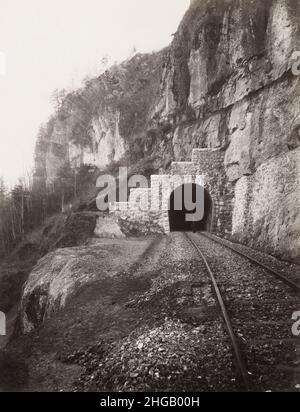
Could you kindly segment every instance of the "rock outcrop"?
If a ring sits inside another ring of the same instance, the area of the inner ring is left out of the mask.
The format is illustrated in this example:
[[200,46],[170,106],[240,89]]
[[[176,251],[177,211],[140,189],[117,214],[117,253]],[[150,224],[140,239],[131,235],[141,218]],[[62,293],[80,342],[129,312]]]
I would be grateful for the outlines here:
[[100,264],[101,253],[98,248],[89,247],[60,249],[47,255],[47,256],[41,259],[30,275],[24,289],[21,305],[21,324],[23,333],[28,333],[40,325],[56,311],[64,307],[69,299],[85,285],[95,280],[97,271],[90,269]]
[[[74,300],[80,297],[82,293],[88,293],[96,288],[98,306],[103,305],[107,307],[115,303],[112,299],[112,295],[116,292],[116,288],[120,288],[120,282],[125,272],[130,270],[133,264],[138,264],[152,244],[150,239],[130,239],[114,240],[93,238],[86,245],[82,246],[57,249],[40,259],[32,271],[24,287],[20,308],[20,327],[22,332],[26,334],[37,328],[50,318],[63,309],[67,309],[69,304],[74,304]],[[90,316],[89,312],[85,316]]]
[[166,54],[166,49],[161,52],[143,55],[138,53],[131,59],[106,71],[98,78],[87,80],[81,89],[68,93],[62,91],[62,96],[57,96],[57,110],[46,125],[41,128],[37,141],[35,153],[35,180],[44,182],[49,187],[56,179],[61,168],[68,162],[73,167],[78,167],[83,164],[95,166],[102,170],[111,163],[119,161],[126,153],[130,154],[130,160],[135,161],[141,158],[145,152],[147,144],[147,130],[145,126],[148,122],[159,88],[162,69],[162,63]]

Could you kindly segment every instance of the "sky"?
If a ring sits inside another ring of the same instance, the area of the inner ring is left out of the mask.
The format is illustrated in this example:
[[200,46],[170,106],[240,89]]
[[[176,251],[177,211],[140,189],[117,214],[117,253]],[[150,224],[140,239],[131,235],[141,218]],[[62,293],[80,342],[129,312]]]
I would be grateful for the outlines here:
[[169,44],[191,0],[5,0],[0,0],[0,176],[4,177],[9,187],[17,182],[19,177],[31,172],[33,168],[33,156],[36,136],[40,125],[46,121],[52,112],[51,95],[55,89],[75,88],[80,86],[84,78],[100,74],[103,69],[103,57],[108,56],[111,63],[120,62],[130,57],[134,48],[139,52],[150,52],[161,49]]

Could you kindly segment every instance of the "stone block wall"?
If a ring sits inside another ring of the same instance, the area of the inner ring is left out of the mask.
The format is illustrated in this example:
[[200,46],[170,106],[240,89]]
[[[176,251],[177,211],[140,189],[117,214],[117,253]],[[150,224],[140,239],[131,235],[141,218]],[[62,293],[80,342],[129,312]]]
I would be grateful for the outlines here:
[[287,259],[300,263],[299,255],[300,243],[300,147],[298,149],[285,153],[262,164],[253,175],[243,177],[236,183],[233,207],[233,216],[232,235],[235,240],[246,244],[258,249],[264,250],[283,259]]
[[183,184],[195,183],[205,188],[211,196],[213,208],[212,217],[211,231],[224,236],[232,233],[232,204],[234,193],[233,186],[227,181],[224,165],[224,152],[218,149],[194,149],[192,153],[192,162],[173,162],[171,166],[171,170],[169,175],[155,175],[151,176],[151,187],[142,189],[131,189],[128,203],[115,203],[110,210],[120,219],[133,223],[137,222],[149,225],[153,224],[153,231],[156,232],[158,227],[165,233],[170,233],[169,216],[169,203],[172,192]]

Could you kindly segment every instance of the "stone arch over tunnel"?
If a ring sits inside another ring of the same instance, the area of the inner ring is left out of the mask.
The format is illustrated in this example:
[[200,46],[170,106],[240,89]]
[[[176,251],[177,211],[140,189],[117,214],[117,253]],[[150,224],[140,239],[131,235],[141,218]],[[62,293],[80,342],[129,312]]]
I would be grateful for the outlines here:
[[[193,231],[197,232],[202,231],[210,231],[212,225],[213,203],[212,198],[207,189],[195,183],[188,183],[190,184],[185,184],[178,187],[172,192],[169,201],[169,221],[170,231]],[[196,210],[200,210],[200,207],[203,211],[201,214],[202,218],[200,220],[192,218],[192,215],[196,216]],[[194,210],[189,206],[194,203]],[[191,216],[191,220],[188,220],[187,215]],[[179,204],[177,203],[179,198]]]

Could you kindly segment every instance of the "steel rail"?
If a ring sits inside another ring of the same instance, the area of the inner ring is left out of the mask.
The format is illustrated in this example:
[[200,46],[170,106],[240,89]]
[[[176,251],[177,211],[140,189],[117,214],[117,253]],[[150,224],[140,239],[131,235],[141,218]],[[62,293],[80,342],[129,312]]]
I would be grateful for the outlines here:
[[249,255],[235,248],[234,246],[228,245],[220,238],[218,236],[209,234],[205,232],[198,232],[197,234],[203,236],[208,239],[213,241],[218,244],[227,248],[233,251],[237,254],[247,259],[258,266],[261,267],[279,279],[284,283],[293,289],[298,293],[300,294],[300,285],[284,276],[276,270],[270,267],[264,263]]
[[201,249],[191,237],[185,232],[185,235],[189,241],[197,251],[201,257],[205,265],[210,276],[211,280],[222,314],[222,316],[225,322],[226,326],[231,342],[236,360],[238,370],[239,374],[242,379],[244,386],[247,391],[250,391],[250,385],[249,381],[248,372],[244,362],[236,336],[233,330],[232,324],[229,316],[217,282],[208,262],[203,253]]

